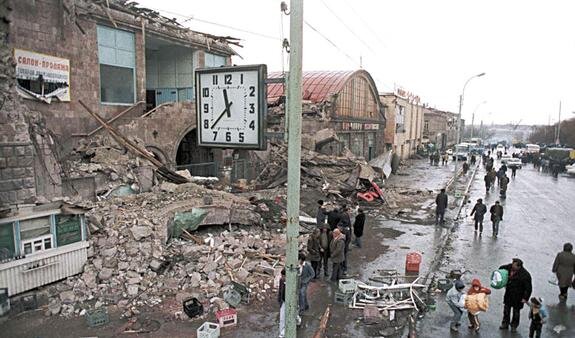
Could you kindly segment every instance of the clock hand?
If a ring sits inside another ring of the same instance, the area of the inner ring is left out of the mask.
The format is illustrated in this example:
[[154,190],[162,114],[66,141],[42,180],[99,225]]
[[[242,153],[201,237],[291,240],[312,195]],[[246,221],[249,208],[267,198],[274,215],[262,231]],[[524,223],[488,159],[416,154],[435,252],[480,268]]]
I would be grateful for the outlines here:
[[223,89],[224,100],[227,111],[227,116],[228,118],[231,117],[231,110],[228,108],[232,105],[231,104],[228,100],[227,90],[225,89]]
[[212,130],[215,126],[221,119],[226,113],[227,112],[229,112],[229,109],[233,103],[234,102],[230,102],[229,104],[220,115],[212,125],[211,128]]

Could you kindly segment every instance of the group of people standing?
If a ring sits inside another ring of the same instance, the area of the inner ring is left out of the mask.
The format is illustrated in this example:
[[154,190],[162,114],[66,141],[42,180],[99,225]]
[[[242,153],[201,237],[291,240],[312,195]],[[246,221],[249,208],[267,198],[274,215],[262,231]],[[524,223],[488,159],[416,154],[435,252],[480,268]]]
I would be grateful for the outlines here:
[[[331,281],[336,282],[347,274],[348,264],[348,254],[352,240],[352,230],[353,232],[353,244],[361,249],[366,216],[364,210],[358,207],[353,210],[345,205],[328,211],[324,205],[324,201],[319,199],[317,209],[316,218],[317,226],[312,232],[308,239],[307,246],[307,255],[302,252],[298,255],[299,266],[298,279],[298,307],[299,311],[298,322],[301,320],[299,316],[309,309],[309,304],[307,298],[307,290],[310,283],[320,278],[323,269],[323,276],[328,278],[329,262],[331,262]],[[285,327],[285,268],[281,274],[279,283],[278,300],[280,304],[280,337],[284,337]],[[355,215],[352,225],[352,211]]]

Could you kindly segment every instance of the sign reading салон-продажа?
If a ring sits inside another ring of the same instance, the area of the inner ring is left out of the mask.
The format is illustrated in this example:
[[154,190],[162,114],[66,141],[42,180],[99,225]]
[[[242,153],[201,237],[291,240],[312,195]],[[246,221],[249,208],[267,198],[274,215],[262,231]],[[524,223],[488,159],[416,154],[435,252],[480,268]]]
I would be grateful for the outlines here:
[[70,81],[70,61],[66,59],[20,49],[14,49],[14,56],[16,63],[16,77],[18,81],[18,90],[19,94],[26,98],[37,99],[49,103],[54,97],[60,101],[70,101],[70,91],[69,87]]

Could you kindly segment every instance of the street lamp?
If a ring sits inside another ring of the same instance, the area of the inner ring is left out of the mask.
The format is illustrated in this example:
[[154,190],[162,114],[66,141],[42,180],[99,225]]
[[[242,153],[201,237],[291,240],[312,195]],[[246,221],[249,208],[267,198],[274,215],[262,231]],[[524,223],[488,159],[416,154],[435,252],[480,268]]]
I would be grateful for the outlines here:
[[[461,114],[465,89],[468,84],[472,79],[484,76],[485,72],[478,74],[471,77],[465,82],[461,95],[460,94],[459,110],[457,118],[456,133],[456,144],[460,144],[460,140],[461,118]],[[455,157],[455,172],[454,176],[456,176],[458,171],[458,156],[456,152]]]
[[473,138],[474,128],[474,117],[476,112],[481,105],[486,103],[488,101],[484,100],[477,105],[472,114],[471,129],[471,134],[470,138]]

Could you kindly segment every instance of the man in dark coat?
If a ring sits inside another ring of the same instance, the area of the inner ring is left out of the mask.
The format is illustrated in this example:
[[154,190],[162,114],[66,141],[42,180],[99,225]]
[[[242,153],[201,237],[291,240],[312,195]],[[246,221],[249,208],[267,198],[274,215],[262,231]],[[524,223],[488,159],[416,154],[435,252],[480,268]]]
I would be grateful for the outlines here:
[[333,238],[330,244],[330,258],[332,262],[332,270],[331,281],[337,282],[341,278],[342,272],[342,264],[345,258],[344,254],[345,246],[345,237],[337,227],[333,232],[332,235]]
[[342,211],[340,214],[340,221],[337,227],[339,228],[342,233],[345,237],[344,257],[344,261],[342,266],[343,268],[343,274],[347,273],[348,263],[347,265],[348,260],[347,260],[349,248],[349,244],[351,243],[351,221],[349,213],[349,209],[346,207],[342,207]]
[[487,211],[487,207],[482,203],[482,199],[478,199],[471,213],[471,216],[474,217],[474,222],[475,232],[477,232],[479,226],[480,235],[482,234],[483,228],[483,224],[484,216]]
[[316,215],[316,221],[319,227],[320,226],[324,224],[325,224],[326,218],[326,216],[329,214],[324,206],[324,201],[322,200],[318,200],[317,203],[318,203],[318,207]]
[[363,235],[365,220],[365,214],[363,210],[364,209],[358,209],[358,214],[355,219],[354,226],[353,224],[353,229],[355,237],[355,244],[357,247],[361,248],[361,238]]
[[501,196],[505,197],[509,181],[509,179],[505,173],[503,173],[500,178],[500,182],[499,180],[500,186],[500,192]]
[[437,225],[442,224],[444,223],[444,219],[445,211],[447,207],[448,203],[448,197],[446,193],[445,194],[445,189],[441,189],[441,192],[437,195],[436,200],[436,219],[435,224]]
[[330,227],[330,230],[333,231],[337,226],[340,221],[340,213],[338,209],[336,208],[335,208],[329,212],[327,216],[327,221]]
[[466,162],[468,161],[465,161],[462,166],[464,176],[465,175],[466,175],[469,169],[470,168],[468,163]]
[[498,236],[499,224],[503,219],[502,219],[504,211],[502,206],[501,206],[499,201],[496,201],[494,205],[491,206],[490,210],[492,225],[493,236],[496,237]]
[[330,255],[330,244],[332,239],[332,235],[328,225],[323,225],[320,229],[320,251],[322,258],[322,262],[320,262],[320,269],[323,265],[324,272],[324,276],[327,277],[328,275],[328,262]]
[[315,228],[308,238],[307,249],[308,254],[307,257],[310,262],[315,274],[314,279],[320,278],[319,277],[321,266],[320,267],[322,257],[321,253],[320,234],[320,228]]
[[563,247],[563,251],[557,254],[553,265],[552,272],[556,274],[560,291],[559,299],[562,301],[567,301],[568,290],[570,286],[575,286],[575,279],[573,279],[574,274],[575,270],[575,254],[572,253],[573,249],[573,245],[570,243],[565,243]]
[[[531,295],[532,289],[531,275],[523,266],[522,260],[518,258],[514,258],[511,264],[500,266],[499,269],[505,269],[509,271],[509,275],[504,296],[504,310],[502,323],[499,329],[506,330],[511,325],[511,332],[516,332],[520,321],[520,311],[523,307],[523,305],[529,301]],[[513,314],[510,322],[511,313],[513,309]]]
[[486,190],[486,193],[489,193],[489,191],[491,184],[491,178],[488,172],[484,177],[485,186]]

